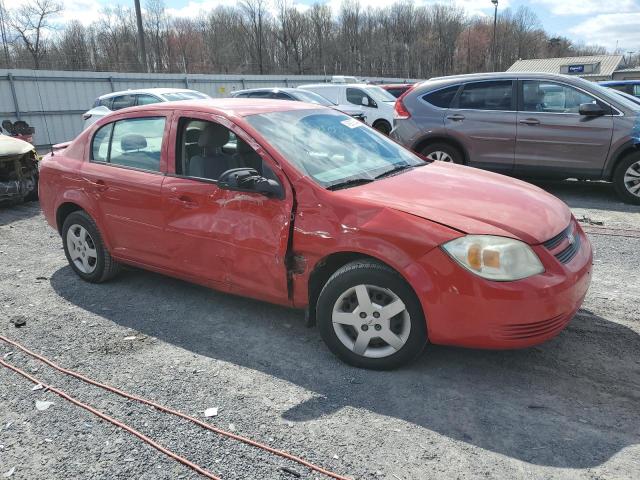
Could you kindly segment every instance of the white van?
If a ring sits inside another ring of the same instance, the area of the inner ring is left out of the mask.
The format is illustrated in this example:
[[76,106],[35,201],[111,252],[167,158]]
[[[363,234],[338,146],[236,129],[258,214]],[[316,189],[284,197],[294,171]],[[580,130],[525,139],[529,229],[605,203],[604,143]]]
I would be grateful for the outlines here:
[[339,84],[332,83],[328,84],[316,84],[304,85],[297,87],[319,94],[335,104],[339,110],[352,109],[355,105],[366,117],[366,123],[372,126],[381,132],[387,134],[391,131],[393,123],[394,106],[396,98],[386,91],[378,86],[366,84]]

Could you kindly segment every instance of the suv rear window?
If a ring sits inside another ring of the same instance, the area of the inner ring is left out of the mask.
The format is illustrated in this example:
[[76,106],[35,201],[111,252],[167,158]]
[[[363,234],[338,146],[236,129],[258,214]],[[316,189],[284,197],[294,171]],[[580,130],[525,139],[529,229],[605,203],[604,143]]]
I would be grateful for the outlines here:
[[427,94],[422,97],[425,101],[437,107],[442,108],[449,108],[451,102],[459,89],[459,85],[453,86],[438,90]]
[[505,81],[489,81],[477,82],[465,84],[457,102],[457,108],[463,109],[486,110],[513,110],[512,102],[513,94],[513,84],[511,80]]

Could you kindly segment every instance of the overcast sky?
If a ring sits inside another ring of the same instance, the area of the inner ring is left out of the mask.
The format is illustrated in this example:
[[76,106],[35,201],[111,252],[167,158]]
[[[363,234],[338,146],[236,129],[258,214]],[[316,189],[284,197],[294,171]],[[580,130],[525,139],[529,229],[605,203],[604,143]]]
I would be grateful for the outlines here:
[[[499,0],[499,11],[509,7],[514,9],[521,5],[527,5],[538,15],[545,30],[552,35],[562,35],[576,41],[602,45],[612,50],[618,46],[624,51],[640,52],[640,0],[512,0]],[[65,0],[65,19],[78,19],[84,23],[89,23],[97,18],[103,5],[119,4],[133,6],[133,0]],[[202,10],[209,10],[218,5],[237,5],[237,0],[165,0],[165,5],[172,13],[183,16],[196,16]],[[464,8],[471,14],[493,16],[493,6],[490,0],[448,0]],[[359,0],[363,6],[379,7],[389,5],[392,0]],[[290,0],[302,9],[306,8],[318,0]],[[24,0],[5,0],[5,6],[10,8],[23,2]],[[337,8],[342,0],[319,0],[321,3],[327,3]],[[434,0],[415,0],[415,4],[438,3]],[[449,3],[445,0],[439,3]]]

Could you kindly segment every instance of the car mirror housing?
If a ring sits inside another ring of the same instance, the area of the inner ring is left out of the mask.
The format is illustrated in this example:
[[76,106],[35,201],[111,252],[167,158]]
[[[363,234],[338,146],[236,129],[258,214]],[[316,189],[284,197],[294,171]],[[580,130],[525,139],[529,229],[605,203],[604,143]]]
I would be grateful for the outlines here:
[[605,112],[601,106],[596,103],[584,103],[579,106],[579,114],[585,116],[589,116],[593,117],[605,115]]
[[276,180],[268,179],[260,175],[258,171],[252,168],[243,167],[228,170],[222,173],[218,180],[218,187],[222,189],[237,191],[241,191],[259,193],[268,197],[282,198],[283,194],[281,186]]

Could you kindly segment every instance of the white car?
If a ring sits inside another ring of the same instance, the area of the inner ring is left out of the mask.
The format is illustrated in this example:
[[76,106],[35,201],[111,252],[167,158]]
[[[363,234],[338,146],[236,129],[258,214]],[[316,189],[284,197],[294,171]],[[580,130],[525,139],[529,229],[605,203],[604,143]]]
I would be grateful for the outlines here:
[[85,129],[103,117],[112,112],[121,109],[134,106],[174,101],[200,99],[210,99],[208,95],[194,90],[170,88],[151,88],[147,89],[129,90],[111,93],[100,96],[96,99],[92,108],[83,114],[84,124]]
[[347,111],[355,107],[366,116],[366,123],[383,133],[387,134],[391,131],[393,123],[394,105],[397,98],[378,86],[366,84],[348,84],[326,83],[324,84],[316,84],[304,85],[297,87],[319,94],[335,104],[338,110]]

